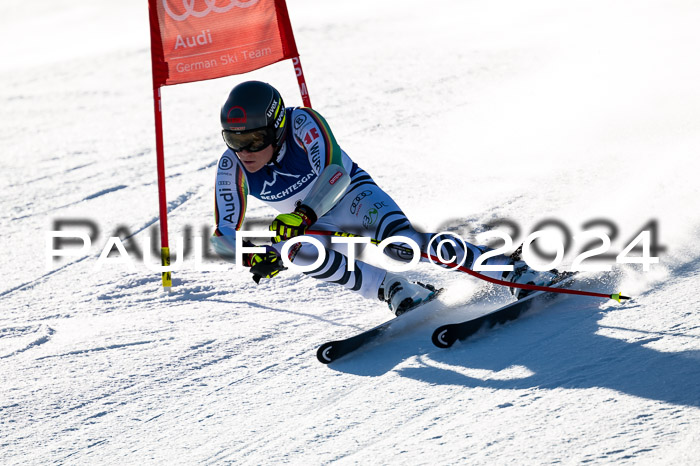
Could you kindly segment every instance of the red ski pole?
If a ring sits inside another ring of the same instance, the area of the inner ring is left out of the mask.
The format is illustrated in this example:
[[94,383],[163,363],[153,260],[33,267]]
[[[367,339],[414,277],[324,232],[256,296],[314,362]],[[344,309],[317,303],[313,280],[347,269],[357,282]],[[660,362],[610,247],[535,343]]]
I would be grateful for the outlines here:
[[[499,285],[514,288],[519,288],[529,290],[550,292],[603,298],[615,300],[619,302],[632,298],[624,296],[620,293],[612,294],[608,294],[579,290],[514,283],[489,277],[466,267],[444,262],[436,257],[421,251],[422,257],[444,265],[449,268],[453,268],[482,280]],[[360,235],[344,232],[332,231],[306,230],[305,235],[331,236],[342,237],[363,237]],[[412,248],[408,248],[395,244],[389,244],[388,247],[404,252],[413,252]],[[380,244],[380,241],[370,237],[370,242],[375,245]]]

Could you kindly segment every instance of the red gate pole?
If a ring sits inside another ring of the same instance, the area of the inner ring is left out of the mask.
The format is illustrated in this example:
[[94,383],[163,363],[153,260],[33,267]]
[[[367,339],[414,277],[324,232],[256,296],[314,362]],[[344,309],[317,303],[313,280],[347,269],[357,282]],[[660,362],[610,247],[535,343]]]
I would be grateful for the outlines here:
[[[167,210],[167,202],[165,180],[164,155],[164,145],[162,123],[161,87],[154,83],[153,89],[154,94],[155,129],[156,139],[157,174],[158,182],[161,244],[161,264],[164,266],[170,266],[170,255],[168,241]],[[169,291],[172,285],[171,272],[165,270],[162,274],[162,283],[165,291]]]
[[311,104],[305,79],[300,61],[299,56],[292,58],[292,61],[300,90],[303,103],[305,107],[311,108]]

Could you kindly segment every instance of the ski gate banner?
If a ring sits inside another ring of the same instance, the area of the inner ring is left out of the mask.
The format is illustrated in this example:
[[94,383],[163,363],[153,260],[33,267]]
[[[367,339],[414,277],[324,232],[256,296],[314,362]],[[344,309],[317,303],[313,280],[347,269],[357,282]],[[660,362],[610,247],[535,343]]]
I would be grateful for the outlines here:
[[248,72],[282,60],[298,57],[297,51],[287,10],[285,0],[149,0],[154,85],[163,86],[204,80]]
[[158,180],[159,191],[162,277],[163,285],[167,291],[172,286],[167,223],[167,202],[165,187],[164,148],[162,126],[162,106],[160,88],[164,86],[205,80],[249,72],[286,59],[292,59],[304,106],[311,107],[285,0],[148,0],[150,29]]

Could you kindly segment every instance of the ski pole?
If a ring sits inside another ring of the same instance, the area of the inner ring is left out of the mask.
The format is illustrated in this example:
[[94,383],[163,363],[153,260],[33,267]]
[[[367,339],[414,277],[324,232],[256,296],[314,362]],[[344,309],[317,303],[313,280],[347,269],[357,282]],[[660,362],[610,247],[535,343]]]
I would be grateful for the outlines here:
[[[462,272],[488,282],[512,288],[519,288],[528,290],[553,292],[555,293],[568,294],[612,299],[619,302],[630,299],[630,297],[624,296],[620,293],[608,294],[579,290],[514,283],[489,277],[480,273],[463,266],[449,265],[452,263],[445,263],[439,258],[421,251],[421,257],[443,264],[448,268],[455,268]],[[336,231],[306,230],[305,235],[331,236],[340,237],[363,237],[361,235],[345,232]],[[413,254],[413,249],[394,244],[389,244],[387,247],[403,252]],[[370,238],[371,243],[377,245],[381,243],[378,239]]]

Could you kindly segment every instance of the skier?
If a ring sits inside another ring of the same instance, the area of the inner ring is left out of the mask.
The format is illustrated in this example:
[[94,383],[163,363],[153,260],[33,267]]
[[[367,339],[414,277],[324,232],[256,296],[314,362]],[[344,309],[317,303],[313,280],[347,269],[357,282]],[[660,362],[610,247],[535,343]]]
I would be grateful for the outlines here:
[[[342,231],[382,240],[394,236],[402,236],[414,241],[425,252],[429,246],[432,257],[465,259],[464,267],[472,268],[475,261],[487,248],[466,243],[466,249],[443,241],[440,257],[435,249],[440,241],[430,241],[434,235],[417,232],[394,200],[379,187],[368,173],[363,170],[340,148],[324,118],[310,107],[286,108],[278,91],[267,83],[249,80],[234,87],[221,109],[222,136],[228,148],[218,162],[215,209],[216,227],[211,241],[218,254],[229,260],[235,256],[235,234],[242,226],[249,194],[281,212],[269,225],[275,235],[263,253],[243,253],[244,266],[249,267],[255,278],[272,278],[285,269],[280,254],[285,241],[304,234],[312,225],[314,230]],[[357,260],[353,271],[349,270],[347,256],[331,248],[326,240],[326,256],[321,265],[305,274],[319,280],[340,284],[366,297],[385,301],[396,316],[431,298],[436,291],[433,286],[409,281],[400,275]],[[514,265],[512,272],[483,272],[488,276],[516,283],[528,283],[545,286],[556,281],[557,272],[539,272],[531,269],[516,255],[509,257],[499,255],[485,260],[484,265]],[[306,266],[316,261],[315,247],[303,245],[291,261],[296,265]],[[395,259],[406,262],[413,258],[405,249],[384,248],[385,253]],[[527,290],[510,288],[516,298],[522,298]]]

